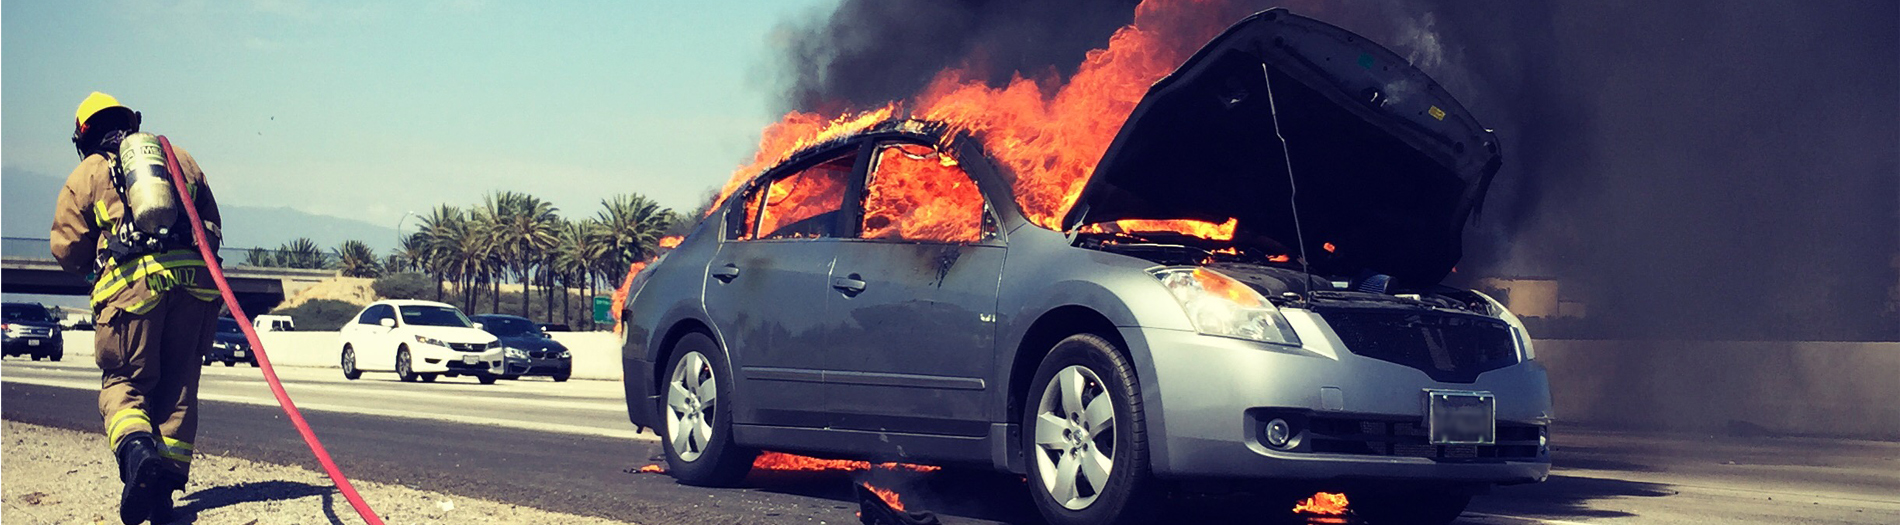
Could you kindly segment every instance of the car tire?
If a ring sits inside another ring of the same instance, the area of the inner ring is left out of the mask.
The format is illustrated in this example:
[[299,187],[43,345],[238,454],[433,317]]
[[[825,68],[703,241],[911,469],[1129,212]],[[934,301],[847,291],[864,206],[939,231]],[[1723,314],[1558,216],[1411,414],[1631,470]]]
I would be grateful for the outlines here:
[[345,345],[342,350],[341,367],[344,377],[348,380],[355,380],[361,378],[362,372],[356,365],[356,356],[353,348],[349,345]]
[[1040,364],[1023,398],[1021,420],[1028,481],[1033,502],[1048,524],[1057,525],[1148,523],[1155,517],[1160,490],[1150,471],[1142,399],[1133,364],[1108,339],[1092,334],[1078,334],[1059,341]]
[[207,367],[211,365],[214,360],[211,356],[207,354],[202,358],[203,366]]
[[1457,494],[1426,490],[1410,492],[1366,492],[1353,494],[1349,503],[1353,513],[1370,525],[1444,525],[1454,522],[1469,504],[1471,496],[1467,494]]
[[661,418],[657,427],[666,456],[669,472],[682,483],[701,486],[730,486],[738,483],[749,473],[758,451],[737,446],[732,441],[731,418],[732,382],[729,365],[714,341],[703,333],[689,333],[676,342],[667,361],[666,373],[661,378],[658,411]]
[[260,367],[260,363],[257,359],[253,358],[253,359],[249,360],[249,365],[254,368]]
[[60,362],[63,358],[63,350],[62,352],[53,354],[48,358],[54,362]]
[[490,375],[482,375],[477,377],[480,384],[487,385],[491,385],[496,383],[498,379],[498,376]]
[[396,358],[396,371],[401,382],[416,382],[419,376],[413,372],[411,355],[406,345],[399,348]]
[[43,356],[39,354],[31,354],[31,359],[34,361],[38,361],[42,360],[44,356]]
[[224,366],[229,367],[234,367],[236,363],[234,360],[226,360],[224,361],[223,362]]
[[419,377],[422,382],[429,383],[435,382],[439,374],[424,374],[419,374]]
[[570,377],[569,373],[562,373],[551,376],[551,379],[556,382],[563,382],[567,381]]

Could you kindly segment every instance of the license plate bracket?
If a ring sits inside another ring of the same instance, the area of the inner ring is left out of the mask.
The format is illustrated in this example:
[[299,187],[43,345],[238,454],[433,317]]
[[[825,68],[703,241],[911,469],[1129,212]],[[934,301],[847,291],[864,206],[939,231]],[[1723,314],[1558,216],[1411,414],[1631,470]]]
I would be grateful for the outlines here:
[[1426,390],[1426,423],[1430,443],[1434,445],[1494,445],[1496,441],[1496,408],[1495,397],[1492,393],[1479,391]]

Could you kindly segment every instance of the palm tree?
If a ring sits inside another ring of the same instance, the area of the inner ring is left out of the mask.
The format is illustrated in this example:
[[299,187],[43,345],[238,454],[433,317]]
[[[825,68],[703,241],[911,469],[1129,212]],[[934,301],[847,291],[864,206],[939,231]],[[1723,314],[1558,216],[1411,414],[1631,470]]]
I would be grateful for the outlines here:
[[331,260],[331,266],[341,271],[344,276],[351,277],[378,277],[381,272],[380,264],[372,249],[367,244],[357,240],[347,240],[334,249],[334,256]]
[[422,223],[418,231],[406,238],[404,244],[406,249],[414,250],[420,267],[431,275],[437,284],[436,300],[440,302],[443,298],[442,282],[452,275],[459,277],[459,273],[454,273],[454,259],[444,247],[455,235],[455,231],[464,214],[456,206],[440,205],[421,218]]
[[[560,243],[555,251],[554,266],[559,269],[562,281],[563,298],[562,302],[563,322],[568,323],[567,289],[576,278],[581,282],[582,296],[591,300],[595,269],[608,252],[608,247],[604,241],[604,230],[599,223],[592,220],[566,222],[560,234]],[[591,315],[583,316],[591,329]],[[592,305],[587,303],[584,308]]]
[[297,238],[279,248],[278,260],[280,266],[301,269],[320,269],[326,266],[326,255],[310,238]]
[[248,250],[243,265],[265,267],[271,267],[278,266],[277,259],[270,250],[259,247],[255,247]]
[[520,316],[527,317],[534,274],[532,270],[546,259],[546,253],[558,243],[558,216],[553,205],[536,197],[521,193],[504,191],[492,194],[485,198],[482,210],[489,220],[491,237],[499,256],[507,261],[503,266],[515,274],[523,289]]
[[609,247],[608,259],[623,273],[632,263],[649,259],[656,251],[658,241],[671,226],[675,219],[672,210],[661,207],[655,202],[639,194],[618,195],[602,201],[604,209],[597,214],[597,219],[602,225],[606,242]]

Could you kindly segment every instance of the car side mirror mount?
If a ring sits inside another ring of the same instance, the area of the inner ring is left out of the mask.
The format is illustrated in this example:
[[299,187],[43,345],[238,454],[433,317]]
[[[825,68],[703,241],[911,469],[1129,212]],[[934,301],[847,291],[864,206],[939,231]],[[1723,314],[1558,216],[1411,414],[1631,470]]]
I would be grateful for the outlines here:
[[382,318],[379,322],[380,326],[387,328],[391,328],[395,327],[395,323],[394,319],[390,318]]

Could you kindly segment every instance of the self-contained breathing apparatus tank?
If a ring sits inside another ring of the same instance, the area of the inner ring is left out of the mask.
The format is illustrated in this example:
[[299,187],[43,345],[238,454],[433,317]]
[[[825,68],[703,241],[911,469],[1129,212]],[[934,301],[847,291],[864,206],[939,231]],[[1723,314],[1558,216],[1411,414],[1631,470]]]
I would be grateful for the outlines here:
[[181,221],[179,189],[174,187],[167,165],[165,152],[156,135],[142,132],[126,135],[120,143],[113,179],[125,208],[120,222],[115,228],[108,246],[117,258],[193,246],[189,227]]

